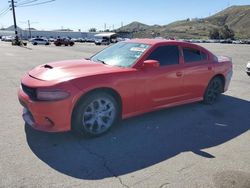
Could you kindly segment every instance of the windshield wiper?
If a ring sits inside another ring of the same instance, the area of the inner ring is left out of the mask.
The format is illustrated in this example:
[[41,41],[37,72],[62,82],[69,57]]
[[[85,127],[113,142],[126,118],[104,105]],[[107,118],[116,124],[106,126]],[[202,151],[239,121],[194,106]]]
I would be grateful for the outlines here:
[[106,64],[103,60],[97,59],[97,61],[103,63],[101,64]]

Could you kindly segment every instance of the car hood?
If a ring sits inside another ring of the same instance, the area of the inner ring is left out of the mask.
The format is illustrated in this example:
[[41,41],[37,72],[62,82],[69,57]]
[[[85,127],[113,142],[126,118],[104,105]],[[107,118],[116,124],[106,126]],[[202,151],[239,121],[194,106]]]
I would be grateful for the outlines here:
[[89,60],[82,59],[80,60],[71,60],[56,62],[49,63],[47,64],[41,65],[35,68],[27,73],[32,77],[41,80],[47,81],[58,80],[65,81],[76,78],[81,77],[89,76],[106,73],[118,72],[124,68],[106,65],[99,63],[94,62]]

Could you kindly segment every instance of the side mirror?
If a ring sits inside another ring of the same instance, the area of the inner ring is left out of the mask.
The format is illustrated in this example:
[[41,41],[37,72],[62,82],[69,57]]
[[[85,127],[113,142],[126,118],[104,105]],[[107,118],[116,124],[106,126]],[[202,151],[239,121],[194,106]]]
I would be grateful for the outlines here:
[[156,68],[160,66],[160,65],[159,61],[155,60],[146,60],[143,62],[143,66],[141,67],[146,68]]

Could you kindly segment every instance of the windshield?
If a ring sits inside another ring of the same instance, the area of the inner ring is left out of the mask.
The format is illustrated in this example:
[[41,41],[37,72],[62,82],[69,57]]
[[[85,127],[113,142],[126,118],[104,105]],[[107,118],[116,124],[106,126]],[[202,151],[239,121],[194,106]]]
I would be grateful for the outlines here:
[[120,42],[116,44],[115,44],[112,46],[107,48],[102,51],[91,57],[91,60],[97,62],[101,62],[108,65],[125,67],[129,67],[131,66],[140,58],[144,51],[148,49],[149,45],[140,43],[132,43]]

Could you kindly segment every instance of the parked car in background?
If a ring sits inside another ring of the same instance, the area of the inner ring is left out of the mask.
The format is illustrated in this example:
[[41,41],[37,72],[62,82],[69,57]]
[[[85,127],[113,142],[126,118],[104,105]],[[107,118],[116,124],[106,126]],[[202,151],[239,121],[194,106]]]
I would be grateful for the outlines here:
[[19,103],[24,106],[23,117],[25,122],[34,128],[42,131],[53,132],[66,131],[73,130],[81,134],[85,134],[93,136],[97,136],[106,132],[117,123],[120,118],[127,118],[152,111],[198,101],[202,101],[206,104],[211,104],[215,103],[219,95],[227,90],[232,76],[232,63],[230,58],[224,57],[219,58],[204,48],[194,44],[184,42],[163,40],[147,39],[135,39],[130,41],[120,42],[115,44],[105,49],[88,59],[70,60],[44,64],[37,67],[25,74],[21,81],[21,86],[18,92]]
[[230,39],[225,39],[227,40],[221,40],[220,43],[225,44],[232,44],[234,42]]
[[86,42],[86,39],[84,38],[77,38],[76,42],[80,42],[81,43]]
[[33,45],[50,45],[50,43],[47,39],[41,38],[34,38],[36,39],[32,39],[31,42]]
[[69,46],[67,45],[73,46],[74,44],[74,42],[69,39],[65,38],[61,39],[62,38],[59,38],[55,40],[54,43],[56,46],[60,46],[62,45]]
[[1,40],[7,42],[11,42],[16,38],[13,36],[2,36]]
[[48,40],[50,41],[48,42],[54,42],[56,39],[52,37],[51,36]]
[[86,43],[87,42],[94,43],[95,42],[95,38],[85,38]]
[[242,40],[243,44],[250,44],[250,40],[243,40],[243,42]]
[[247,64],[246,69],[246,73],[247,71],[248,76],[250,76],[250,60]]
[[72,42],[77,42],[77,39],[75,38],[71,38],[68,40],[74,41]]
[[33,38],[29,38],[28,41],[31,42],[35,39],[37,38],[31,37]]
[[108,38],[100,37],[101,38],[96,38],[95,40],[95,44],[98,45],[109,45],[110,43],[109,39]]
[[128,38],[122,38],[118,37],[117,40],[117,42],[126,41],[131,39]]
[[235,44],[243,44],[243,41],[239,40],[233,40],[232,43]]

